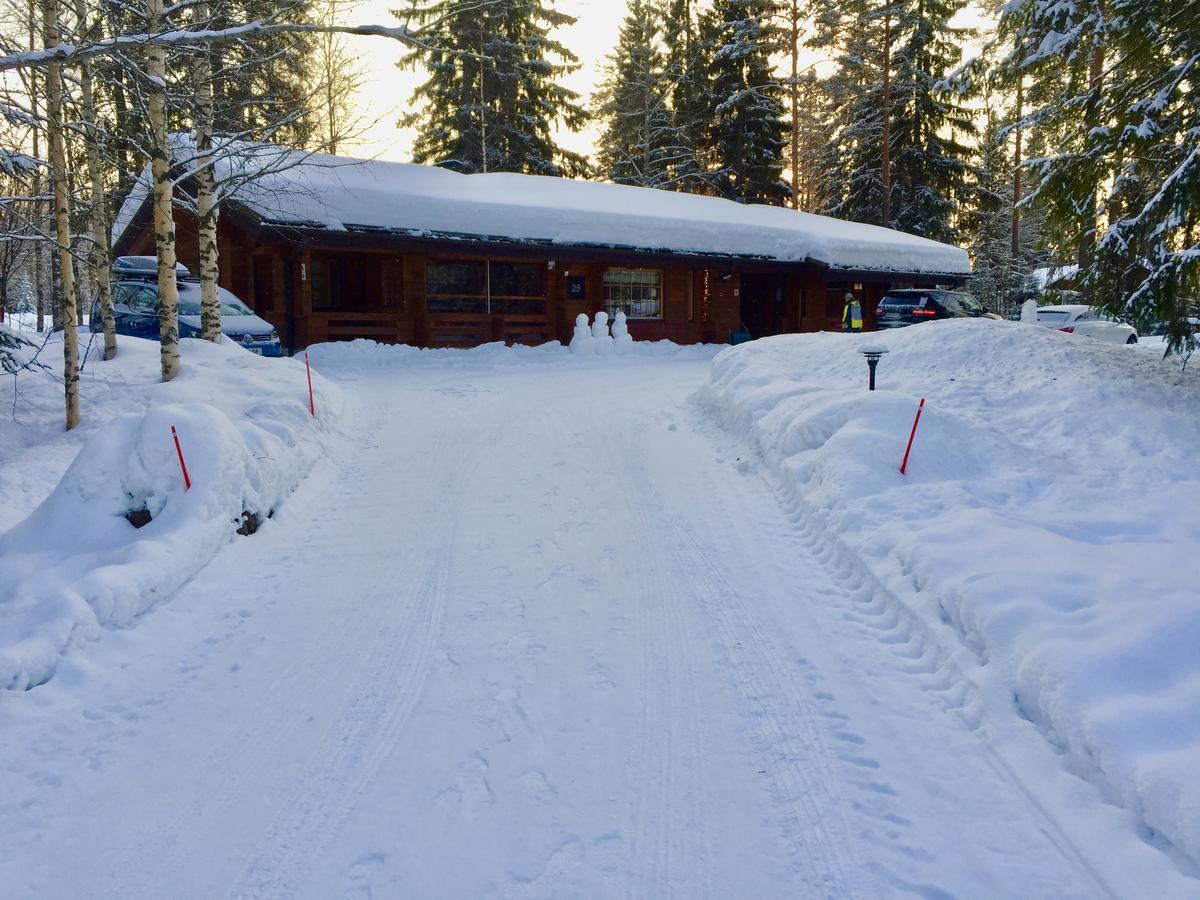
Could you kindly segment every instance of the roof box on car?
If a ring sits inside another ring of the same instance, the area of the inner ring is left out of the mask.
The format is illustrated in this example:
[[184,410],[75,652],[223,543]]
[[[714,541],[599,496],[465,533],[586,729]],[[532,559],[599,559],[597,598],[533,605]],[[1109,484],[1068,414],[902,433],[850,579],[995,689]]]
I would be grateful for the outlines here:
[[[148,277],[157,277],[157,259],[153,256],[122,256],[116,258],[113,263],[113,273],[119,276]],[[190,272],[186,266],[176,262],[176,275],[180,278],[190,277]]]

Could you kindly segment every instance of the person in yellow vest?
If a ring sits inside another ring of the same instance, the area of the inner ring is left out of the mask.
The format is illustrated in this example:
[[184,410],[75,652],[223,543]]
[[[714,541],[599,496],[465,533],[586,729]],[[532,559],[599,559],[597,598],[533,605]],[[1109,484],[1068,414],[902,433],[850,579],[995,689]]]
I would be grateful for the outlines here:
[[843,332],[861,332],[863,328],[862,308],[860,303],[853,293],[848,291],[845,295],[845,304],[843,314]]

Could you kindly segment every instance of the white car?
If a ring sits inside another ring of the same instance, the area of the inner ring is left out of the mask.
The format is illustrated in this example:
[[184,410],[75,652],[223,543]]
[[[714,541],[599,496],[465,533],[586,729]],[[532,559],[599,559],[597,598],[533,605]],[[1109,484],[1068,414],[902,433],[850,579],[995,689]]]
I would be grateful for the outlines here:
[[1037,311],[1037,324],[1055,327],[1061,331],[1078,335],[1083,335],[1111,343],[1134,344],[1138,341],[1137,331],[1130,325],[1119,320],[1107,312],[1087,305],[1072,305],[1041,306]]

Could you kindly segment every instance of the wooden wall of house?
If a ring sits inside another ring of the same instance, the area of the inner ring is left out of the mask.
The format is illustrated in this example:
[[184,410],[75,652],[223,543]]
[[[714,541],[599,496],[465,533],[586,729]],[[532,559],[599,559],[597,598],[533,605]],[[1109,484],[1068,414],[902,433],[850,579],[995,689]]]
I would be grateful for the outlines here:
[[[294,351],[318,342],[359,338],[424,346],[470,346],[492,341],[531,343],[553,340],[569,343],[578,314],[592,316],[603,307],[605,262],[593,259],[508,257],[449,247],[444,253],[342,244],[288,244],[277,239],[262,243],[224,218],[219,224],[220,284],[233,292],[276,328],[286,346]],[[678,343],[725,342],[741,327],[743,279],[738,272],[697,266],[630,263],[627,253],[623,264],[661,271],[661,318],[629,321],[629,331],[636,340],[670,340]],[[543,274],[545,311],[534,314],[439,313],[427,311],[427,264],[434,259],[512,261],[536,264]],[[866,329],[874,328],[874,310],[889,285],[881,279],[863,284],[804,269],[759,264],[755,270],[775,280],[783,295],[772,294],[778,331],[839,331],[845,291],[853,288],[862,301]],[[177,256],[196,273],[199,253],[195,216],[181,211],[177,217]],[[333,261],[352,276],[353,291],[320,272]],[[153,254],[152,229],[146,228],[125,253]],[[584,286],[582,299],[568,298],[568,282],[581,276]],[[314,302],[314,278],[325,302]]]

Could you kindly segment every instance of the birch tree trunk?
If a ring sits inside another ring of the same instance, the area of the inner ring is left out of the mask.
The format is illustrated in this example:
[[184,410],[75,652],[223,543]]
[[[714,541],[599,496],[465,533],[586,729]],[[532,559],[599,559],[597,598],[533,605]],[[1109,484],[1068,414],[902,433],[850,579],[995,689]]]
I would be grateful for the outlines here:
[[[53,181],[56,236],[58,248],[63,301],[62,305],[64,360],[65,412],[66,429],[73,429],[80,421],[77,330],[75,326],[76,306],[73,260],[70,249],[71,243],[63,125],[61,63],[51,62],[47,66],[47,123],[50,164]],[[58,21],[58,0],[42,0],[43,37],[46,48],[56,46],[60,39]]]
[[[112,360],[117,352],[117,344],[109,268],[108,229],[106,210],[106,199],[101,172],[100,155],[93,89],[93,64],[86,59],[81,65],[80,80],[83,125],[87,139],[87,163],[93,203],[90,219],[93,243],[89,257],[94,274],[104,334],[104,360]],[[87,0],[74,0],[80,33],[87,34]]]
[[[194,131],[197,154],[196,180],[199,245],[199,273],[201,281],[201,304],[202,338],[212,342],[219,342],[221,337],[221,314],[217,288],[219,273],[218,226],[219,208],[216,202],[216,184],[212,153],[213,136],[214,105],[210,48],[202,46],[193,72],[197,111]],[[209,8],[206,0],[199,0],[195,6],[195,14],[199,28],[205,27],[209,19]]]
[[[154,201],[154,224],[157,264],[161,375],[164,381],[173,380],[180,368],[175,228],[173,214],[173,187],[169,173],[170,148],[168,144],[166,105],[166,47],[150,43],[146,50],[147,75],[150,82],[150,94],[147,106],[151,135],[151,161]],[[152,35],[162,30],[163,0],[147,0],[148,28]]]

